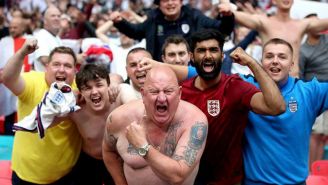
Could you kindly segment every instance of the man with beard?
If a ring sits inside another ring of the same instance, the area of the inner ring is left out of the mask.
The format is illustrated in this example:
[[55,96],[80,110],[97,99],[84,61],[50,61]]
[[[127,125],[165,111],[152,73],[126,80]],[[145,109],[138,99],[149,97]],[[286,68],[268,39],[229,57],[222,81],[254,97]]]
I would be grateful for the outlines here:
[[[206,114],[209,124],[209,129],[207,143],[203,155],[201,159],[199,171],[195,183],[197,185],[211,184],[222,185],[232,185],[240,183],[243,177],[242,156],[242,143],[243,133],[246,126],[248,113],[251,110],[257,113],[262,114],[277,115],[285,111],[285,104],[277,86],[257,62],[253,60],[245,62],[238,59],[247,54],[240,49],[232,53],[235,60],[241,64],[250,68],[259,84],[262,92],[252,85],[244,81],[236,75],[227,76],[226,74],[220,73],[222,61],[224,40],[221,34],[214,30],[203,30],[192,35],[190,45],[192,53],[192,60],[199,75],[183,82],[182,87],[182,99],[192,103],[202,110]],[[176,66],[170,65],[178,74],[179,79],[187,76],[185,71],[179,74],[179,69],[187,70],[181,66]],[[151,61],[145,61],[140,64],[144,65]],[[163,66],[168,64],[159,64]],[[152,65],[157,65],[153,62]]]

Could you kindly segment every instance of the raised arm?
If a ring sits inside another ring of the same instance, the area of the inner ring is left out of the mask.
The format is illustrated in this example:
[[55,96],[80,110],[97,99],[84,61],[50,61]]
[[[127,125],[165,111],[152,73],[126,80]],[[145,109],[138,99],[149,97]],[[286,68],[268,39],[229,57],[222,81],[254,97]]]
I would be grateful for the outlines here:
[[264,16],[265,15],[255,14],[251,14],[241,11],[233,11],[233,14],[234,12],[236,22],[250,29],[254,29],[258,31],[260,30],[262,26],[262,22],[261,20]]
[[145,30],[150,28],[149,27],[147,21],[153,21],[147,19],[143,22],[134,24],[123,18],[121,13],[117,11],[110,13],[110,20],[112,20],[114,24],[114,25],[120,32],[129,37],[135,39],[140,40],[144,38],[145,38]]
[[253,111],[260,114],[265,114],[276,115],[281,113],[285,111],[285,103],[283,98],[279,90],[279,89],[275,83],[270,77],[256,61],[256,60],[249,56],[242,48],[238,47],[237,49],[233,51],[230,55],[234,61],[242,65],[247,66],[250,68],[259,84],[262,93],[256,93],[252,98],[250,103]]
[[155,61],[155,60],[147,58],[144,58],[140,61],[139,66],[139,70],[142,71],[147,71],[154,67],[158,65],[162,65],[170,67],[175,73],[177,76],[179,82],[181,82],[187,79],[188,75],[188,68],[187,66],[177,65],[169,64]]
[[110,173],[115,183],[115,184],[122,185],[127,185],[127,183],[124,174],[123,165],[123,161],[117,151],[117,150],[116,146],[118,137],[117,138],[116,131],[115,127],[113,130],[112,126],[113,124],[112,119],[112,115],[108,115],[110,116],[107,119],[107,121],[103,140],[102,149],[102,153],[104,162],[107,169]]
[[319,32],[328,30],[328,18],[321,19],[315,18],[311,18],[309,19],[305,19],[302,21],[306,21],[308,26],[307,27],[306,32],[314,33],[318,33]]
[[113,24],[113,21],[109,20],[106,22],[98,28],[96,30],[96,35],[102,42],[106,43],[110,43],[110,39],[109,38],[106,34],[107,31],[111,28],[112,28]]
[[[152,146],[150,146],[149,150],[145,157],[144,157],[154,173],[160,178],[170,184],[182,184],[190,175],[198,164],[204,149],[207,135],[207,120],[205,115],[199,111],[198,118],[191,121],[190,120],[183,123],[177,123],[169,128],[165,142],[163,154]],[[126,136],[128,140],[135,148],[139,148],[149,143],[146,138],[147,138],[144,127],[143,125],[136,122],[133,122],[127,127]],[[181,129],[183,129],[181,137],[179,137],[175,149],[172,145],[172,140],[178,139],[176,137],[177,130]],[[197,113],[193,113],[194,116]],[[181,127],[187,127],[185,128],[179,128]]]
[[27,55],[34,52],[38,47],[37,44],[37,40],[35,39],[29,39],[25,41],[25,42],[21,49],[20,49],[11,57],[6,65],[3,70],[3,79],[5,86],[9,89],[16,95],[18,95],[22,93],[25,87],[25,82],[21,76],[21,72],[23,64],[24,58]]

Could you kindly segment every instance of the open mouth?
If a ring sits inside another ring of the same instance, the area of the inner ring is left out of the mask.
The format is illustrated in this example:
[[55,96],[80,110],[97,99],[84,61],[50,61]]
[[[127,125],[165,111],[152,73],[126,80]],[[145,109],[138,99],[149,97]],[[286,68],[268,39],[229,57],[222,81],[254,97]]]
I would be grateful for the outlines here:
[[142,74],[138,74],[137,73],[136,78],[140,83],[143,83],[144,82],[146,78],[146,74],[144,73],[140,73]]
[[161,113],[163,113],[167,111],[167,106],[165,105],[157,105],[156,108],[157,111]]
[[271,69],[270,67],[270,72],[274,73],[278,73],[282,70],[280,68],[272,67]]
[[177,8],[173,7],[169,7],[168,9],[167,7],[167,11],[171,12],[175,10]]
[[204,62],[202,66],[204,71],[207,72],[212,72],[214,70],[215,64],[212,62]]
[[56,77],[56,81],[65,81],[67,79],[64,77]]
[[101,100],[101,97],[95,97],[91,98],[92,103],[94,103],[96,105],[100,104]]

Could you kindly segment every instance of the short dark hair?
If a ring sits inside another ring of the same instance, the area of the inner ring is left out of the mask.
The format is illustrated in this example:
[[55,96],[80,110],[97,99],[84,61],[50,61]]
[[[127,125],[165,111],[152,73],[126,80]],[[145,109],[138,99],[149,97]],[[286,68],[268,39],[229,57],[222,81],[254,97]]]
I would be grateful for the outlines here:
[[290,43],[280,38],[274,38],[272,39],[271,39],[268,41],[263,45],[263,50],[267,45],[272,44],[280,44],[285,45],[290,49],[292,56],[293,54],[293,48]]
[[190,48],[188,43],[185,38],[180,35],[172,35],[166,38],[164,43],[162,47],[162,54],[165,55],[166,48],[167,48],[169,44],[178,44],[182,43],[186,46],[188,53],[190,50]]
[[85,64],[76,75],[76,83],[79,90],[81,91],[81,87],[87,84],[88,81],[93,80],[102,79],[106,79],[108,85],[110,85],[110,80],[109,75],[105,66],[101,64]]
[[55,48],[50,52],[49,57],[49,62],[51,61],[54,54],[56,53],[67,54],[72,56],[74,60],[74,66],[77,62],[77,59],[75,54],[73,50],[70,47],[60,46]]
[[203,29],[203,30],[193,33],[190,40],[190,48],[193,53],[197,43],[200,42],[207,40],[214,39],[218,41],[220,50],[223,52],[223,48],[225,40],[223,35],[218,31],[213,29]]
[[[152,58],[152,56],[149,51],[148,52],[145,48],[141,47],[137,47],[132,49],[127,53],[127,55],[126,59],[130,54],[135,53],[141,51],[145,51],[143,52],[148,53]],[[127,63],[127,60],[126,61]]]

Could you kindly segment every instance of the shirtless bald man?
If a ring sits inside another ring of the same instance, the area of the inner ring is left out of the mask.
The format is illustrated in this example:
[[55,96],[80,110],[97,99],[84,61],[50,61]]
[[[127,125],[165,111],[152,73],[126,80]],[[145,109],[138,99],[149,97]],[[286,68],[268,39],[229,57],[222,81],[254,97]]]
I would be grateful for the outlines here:
[[181,90],[174,72],[168,67],[160,66],[154,68],[147,73],[145,84],[141,91],[142,95],[142,99],[128,103],[114,110],[108,117],[103,143],[103,157],[107,168],[110,172],[116,184],[142,185],[149,184],[159,185],[174,184],[181,184],[188,185],[193,184],[195,178],[198,170],[199,161],[204,149],[207,135],[207,118],[197,107],[180,99],[181,94]]

